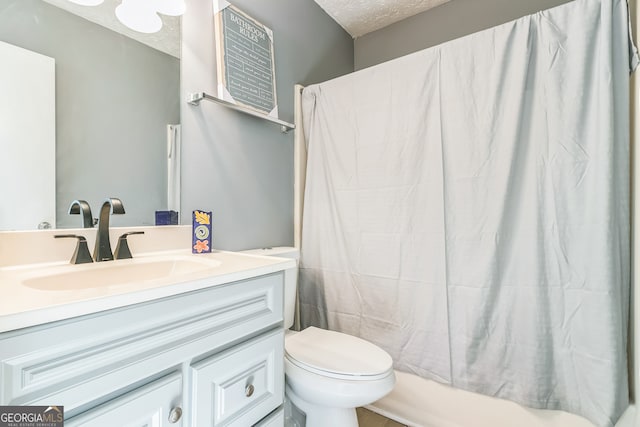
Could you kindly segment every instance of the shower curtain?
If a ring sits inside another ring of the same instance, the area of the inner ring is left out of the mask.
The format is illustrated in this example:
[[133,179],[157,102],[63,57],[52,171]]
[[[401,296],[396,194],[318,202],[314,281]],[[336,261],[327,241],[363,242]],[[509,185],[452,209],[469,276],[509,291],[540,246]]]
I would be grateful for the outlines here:
[[300,297],[303,326],[316,325],[363,337],[390,352],[396,368],[464,389],[511,400],[536,408],[560,409],[583,415],[599,426],[612,426],[628,405],[627,360],[626,356],[630,269],[628,73],[635,65],[635,49],[629,39],[627,8],[625,0],[579,0],[327,82],[305,88],[303,95],[304,131],[309,149],[303,218]]

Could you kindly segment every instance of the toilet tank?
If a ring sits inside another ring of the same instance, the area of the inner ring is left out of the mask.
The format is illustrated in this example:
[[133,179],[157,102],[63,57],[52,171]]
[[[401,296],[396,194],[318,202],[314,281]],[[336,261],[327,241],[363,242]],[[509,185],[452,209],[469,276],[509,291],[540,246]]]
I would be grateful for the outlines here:
[[271,247],[267,248],[246,250],[240,252],[255,255],[280,257],[292,259],[296,259],[296,267],[284,271],[284,328],[288,329],[293,326],[296,306],[296,297],[298,273],[298,265],[300,253],[298,249],[293,247]]

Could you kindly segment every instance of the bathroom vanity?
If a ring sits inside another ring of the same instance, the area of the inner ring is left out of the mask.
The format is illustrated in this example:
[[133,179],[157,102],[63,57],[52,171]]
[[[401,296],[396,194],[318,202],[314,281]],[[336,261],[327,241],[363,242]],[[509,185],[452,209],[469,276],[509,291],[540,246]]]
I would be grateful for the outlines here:
[[[282,407],[284,392],[283,352],[283,289],[284,271],[295,266],[295,261],[222,252],[205,255],[166,253],[144,256],[134,259],[82,266],[46,265],[36,268],[0,267],[0,278],[5,296],[0,303],[0,405],[19,405],[64,406],[65,426],[251,426],[283,426]],[[209,266],[200,268],[181,263],[169,266],[173,272],[151,280],[135,279],[135,283],[126,283],[126,278],[161,268],[169,259],[182,259]],[[93,288],[85,279],[95,271],[97,283],[104,274],[115,282]],[[124,267],[124,273],[112,273]]]

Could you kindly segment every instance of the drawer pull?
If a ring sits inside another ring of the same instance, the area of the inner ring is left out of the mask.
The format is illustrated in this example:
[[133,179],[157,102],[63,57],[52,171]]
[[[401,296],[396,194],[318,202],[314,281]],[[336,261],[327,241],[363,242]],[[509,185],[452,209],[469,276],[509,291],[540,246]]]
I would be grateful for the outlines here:
[[182,409],[179,407],[175,407],[177,408],[174,408],[170,411],[168,419],[170,423],[176,423],[181,419],[182,413]]
[[251,397],[253,394],[255,389],[253,385],[254,384],[250,384],[246,386],[245,390],[245,394],[247,397]]

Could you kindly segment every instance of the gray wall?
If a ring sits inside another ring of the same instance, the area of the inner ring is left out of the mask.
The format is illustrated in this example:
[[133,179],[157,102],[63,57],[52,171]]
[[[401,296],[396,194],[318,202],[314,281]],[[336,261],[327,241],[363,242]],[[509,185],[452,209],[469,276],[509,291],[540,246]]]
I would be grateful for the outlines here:
[[[190,0],[183,21],[182,62],[182,124],[183,128],[182,167],[182,224],[191,224],[191,211],[198,209],[213,211],[213,247],[221,249],[236,250],[249,248],[293,244],[293,132],[282,134],[278,126],[205,101],[197,108],[184,103],[188,93],[203,91],[216,94],[216,64],[211,0]],[[280,119],[294,122],[293,87],[297,82],[306,85],[327,80],[353,71],[353,40],[311,0],[273,0],[267,1],[235,0],[234,5],[273,30],[277,92]]]
[[496,26],[530,14],[568,2],[570,0],[452,0],[442,5],[359,38],[354,41],[355,58],[355,69],[357,70],[377,64],[488,28]]
[[66,212],[71,201],[80,198],[89,201],[97,217],[99,205],[105,197],[113,196],[121,198],[128,214],[112,218],[113,225],[133,225],[154,224],[154,210],[166,208],[166,124],[179,122],[179,60],[39,0],[0,0],[0,40],[56,59],[56,152],[57,226],[80,226],[80,217],[70,217]]

